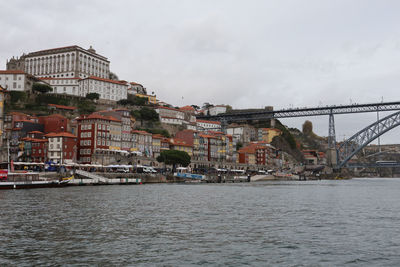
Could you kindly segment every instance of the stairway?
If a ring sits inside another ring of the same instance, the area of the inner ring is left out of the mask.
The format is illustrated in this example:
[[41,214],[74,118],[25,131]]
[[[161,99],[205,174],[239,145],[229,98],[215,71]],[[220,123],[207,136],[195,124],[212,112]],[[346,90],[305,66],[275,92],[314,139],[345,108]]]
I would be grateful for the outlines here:
[[109,181],[109,179],[105,177],[89,172],[81,170],[76,170],[75,173],[82,176],[87,178],[92,179],[97,183],[108,183]]

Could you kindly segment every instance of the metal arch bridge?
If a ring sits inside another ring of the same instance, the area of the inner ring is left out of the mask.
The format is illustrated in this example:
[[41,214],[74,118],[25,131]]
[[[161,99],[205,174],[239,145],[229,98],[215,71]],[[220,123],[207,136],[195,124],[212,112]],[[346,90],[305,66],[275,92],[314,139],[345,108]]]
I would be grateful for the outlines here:
[[364,147],[377,138],[388,131],[400,125],[400,111],[385,117],[366,127],[341,144],[337,149],[336,145],[336,141],[334,121],[334,115],[337,114],[363,113],[370,112],[391,111],[400,110],[400,102],[380,102],[382,103],[359,104],[349,105],[331,106],[311,108],[299,108],[278,110],[274,111],[270,110],[253,112],[225,113],[212,116],[198,116],[197,119],[204,119],[221,121],[221,124],[225,125],[229,122],[242,121],[297,117],[329,115],[329,126],[328,147],[331,149],[336,149],[337,163],[336,168],[344,167],[351,158]]
[[396,127],[400,125],[400,111],[398,111],[385,117],[370,125],[361,130],[345,141],[337,148],[337,155],[338,163],[337,167],[339,168],[343,167],[349,160],[363,148],[377,138],[387,132]]
[[252,112],[248,112],[226,113],[216,115],[208,116],[197,116],[198,119],[214,120],[224,122],[246,121],[251,120],[260,120],[278,118],[282,118],[301,117],[310,116],[333,115],[338,114],[361,113],[383,111],[387,111],[400,110],[400,102],[383,102],[379,103],[362,104],[344,105],[336,105],[323,107],[305,108],[296,108],[277,110],[269,110]]

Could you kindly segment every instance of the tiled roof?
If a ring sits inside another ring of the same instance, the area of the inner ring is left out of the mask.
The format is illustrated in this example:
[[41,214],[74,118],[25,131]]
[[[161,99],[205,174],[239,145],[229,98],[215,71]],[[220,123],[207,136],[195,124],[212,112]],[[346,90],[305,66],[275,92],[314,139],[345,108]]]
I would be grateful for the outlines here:
[[39,77],[40,80],[67,80],[82,79],[79,77],[74,77],[66,78],[62,78],[46,77]]
[[187,111],[195,111],[195,110],[192,106],[186,105],[188,106],[181,107],[180,110]]
[[65,132],[61,132],[57,133],[50,133],[43,136],[50,138],[53,137],[65,137],[76,138],[78,137],[72,134],[73,133]]
[[221,125],[221,122],[217,121],[213,121],[203,120],[198,119],[197,122],[204,123],[216,124]]
[[152,134],[145,131],[136,130],[132,130],[131,133],[134,133],[147,135],[151,135]]
[[43,134],[43,132],[37,131],[30,131],[32,132],[28,132],[28,134]]
[[25,74],[25,72],[21,70],[0,70],[0,74]]
[[126,85],[126,82],[124,81],[119,81],[108,79],[98,77],[94,76],[90,76],[87,78],[82,79],[82,80],[86,79],[90,79],[95,80],[107,82],[121,85]]
[[121,120],[119,120],[111,116],[105,116],[95,113],[93,113],[88,116],[81,117],[76,120],[88,120],[93,119],[106,120],[110,121],[121,122]]
[[61,105],[53,104],[48,104],[48,106],[57,108],[58,109],[74,110],[77,108],[75,107],[73,107]]
[[159,106],[156,108],[162,109],[166,109],[175,111],[180,112],[182,112],[180,110],[173,108],[163,106]]

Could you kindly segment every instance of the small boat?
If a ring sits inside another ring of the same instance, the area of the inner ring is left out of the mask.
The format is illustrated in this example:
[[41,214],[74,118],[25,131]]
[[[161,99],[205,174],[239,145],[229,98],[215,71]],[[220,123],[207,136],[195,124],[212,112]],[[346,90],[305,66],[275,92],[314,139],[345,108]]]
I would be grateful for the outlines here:
[[38,188],[61,187],[67,186],[70,180],[69,179],[65,180],[62,179],[58,180],[39,180],[39,173],[22,172],[24,173],[8,173],[2,176],[2,178],[0,181],[0,189],[23,189]]

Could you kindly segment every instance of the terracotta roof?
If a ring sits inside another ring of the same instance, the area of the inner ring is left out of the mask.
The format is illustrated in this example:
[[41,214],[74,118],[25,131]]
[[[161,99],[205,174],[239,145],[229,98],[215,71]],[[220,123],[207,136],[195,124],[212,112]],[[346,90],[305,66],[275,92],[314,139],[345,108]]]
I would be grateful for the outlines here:
[[0,70],[0,74],[25,74],[25,72],[21,70]]
[[28,132],[28,134],[37,134],[35,133],[39,134],[43,134],[43,132],[37,131],[30,131],[32,132]]
[[180,110],[187,111],[195,111],[195,110],[192,106],[186,105],[188,106],[181,107]]
[[76,79],[80,79],[82,78],[78,77],[62,78],[48,77],[47,77],[39,77],[40,80],[71,80]]
[[134,133],[147,135],[151,135],[152,134],[145,131],[136,130],[132,130],[131,133]]
[[126,82],[124,81],[119,81],[108,79],[98,77],[94,76],[90,76],[81,80],[90,79],[101,81],[117,84],[122,85],[126,85]]
[[182,112],[180,110],[173,108],[163,106],[159,106],[156,108],[166,109],[175,111],[180,112]]
[[152,137],[154,139],[161,139],[165,138],[165,137],[159,134],[153,134]]
[[112,121],[121,122],[121,120],[119,120],[111,116],[105,116],[95,113],[93,113],[88,116],[81,117],[76,120],[83,120],[96,119]]
[[143,86],[141,84],[134,82],[130,82],[131,85],[136,85]]
[[53,137],[65,137],[76,138],[78,137],[72,134],[73,133],[65,132],[61,132],[57,133],[49,133],[43,136],[50,138]]
[[57,108],[58,109],[74,110],[77,108],[75,107],[68,106],[53,104],[48,104],[48,106]]
[[170,140],[169,138],[169,142],[173,145],[184,146],[189,147],[193,147],[193,145],[191,145],[185,142],[184,140],[175,138],[171,138]]
[[197,122],[206,123],[216,124],[220,125],[222,123],[218,121],[213,121],[203,120],[199,120],[198,118]]

